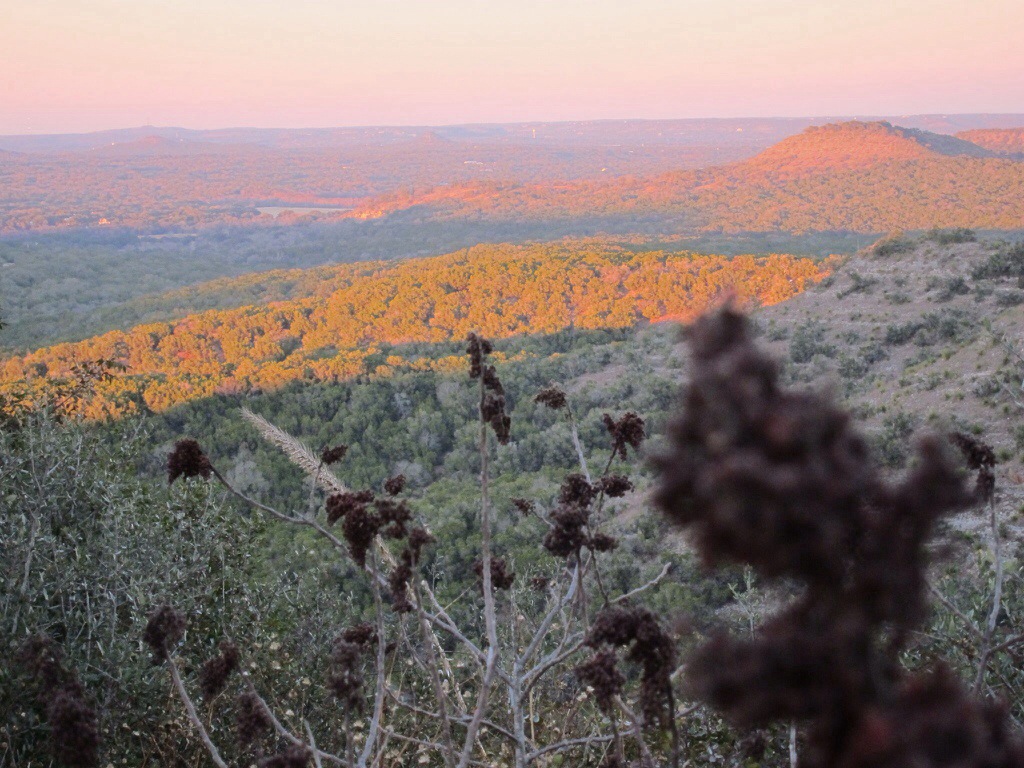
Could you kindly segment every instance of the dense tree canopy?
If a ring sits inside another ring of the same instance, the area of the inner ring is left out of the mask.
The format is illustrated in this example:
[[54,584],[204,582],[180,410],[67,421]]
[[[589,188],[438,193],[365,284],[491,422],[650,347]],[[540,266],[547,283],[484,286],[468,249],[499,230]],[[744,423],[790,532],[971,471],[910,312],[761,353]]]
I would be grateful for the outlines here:
[[644,323],[692,318],[713,303],[731,295],[742,305],[773,304],[787,299],[828,274],[828,266],[807,259],[781,255],[726,257],[662,251],[634,252],[624,247],[566,244],[481,246],[436,258],[394,263],[363,263],[320,270],[317,294],[308,298],[192,315],[175,322],[148,324],[72,344],[61,344],[5,361],[0,374],[8,384],[26,381],[32,386],[45,386],[46,379],[70,376],[79,361],[101,359],[124,363],[127,375],[107,384],[107,403],[129,396],[155,410],[215,393],[274,388],[297,379],[340,380],[364,373],[383,373],[396,368],[449,368],[452,361],[411,358],[386,353],[380,345],[450,341],[475,330],[494,338],[571,329],[620,328]]

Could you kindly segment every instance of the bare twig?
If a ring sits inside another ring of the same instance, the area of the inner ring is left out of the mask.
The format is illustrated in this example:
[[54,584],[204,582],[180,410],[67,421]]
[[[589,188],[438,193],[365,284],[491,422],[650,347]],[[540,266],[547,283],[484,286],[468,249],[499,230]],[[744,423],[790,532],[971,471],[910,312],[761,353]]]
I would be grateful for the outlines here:
[[166,659],[173,684],[185,708],[188,718],[199,735],[201,740],[213,763],[219,768],[228,768],[199,716],[191,699],[182,681],[176,664],[172,655],[167,652]]
[[928,586],[931,593],[944,607],[961,620],[964,626],[979,637],[984,637],[984,633],[977,627],[975,622],[952,603],[933,583],[929,582]]
[[973,694],[978,696],[992,652],[992,641],[997,625],[1002,605],[1002,595],[1004,576],[1001,546],[994,500],[990,497],[989,502],[990,521],[995,572],[995,581],[993,589],[992,606],[985,629],[983,640],[983,651],[980,658],[973,688]]
[[468,726],[462,753],[458,764],[459,768],[464,768],[468,765],[481,723],[486,711],[490,689],[493,683],[498,663],[499,646],[498,642],[496,609],[491,570],[491,557],[489,493],[489,455],[487,435],[488,424],[484,418],[485,385],[484,376],[480,376],[479,397],[479,447],[481,462],[481,552],[485,629],[488,644],[484,674],[479,691],[473,718]]
[[381,727],[385,694],[386,672],[385,662],[386,648],[386,642],[384,622],[384,612],[380,588],[377,578],[376,565],[376,552],[372,552],[368,562],[371,573],[371,586],[375,609],[377,638],[376,667],[377,675],[374,696],[374,709],[367,735],[359,757],[359,768],[365,768],[373,752]]
[[[276,733],[290,743],[296,746],[304,746],[305,742],[295,735],[282,724],[268,704],[256,690],[251,680],[248,680],[248,686],[250,693],[254,696],[269,719]],[[319,749],[314,746],[313,750],[320,759],[348,768],[354,768],[354,763],[343,759],[337,756]]]
[[609,735],[589,735],[591,736],[582,737],[560,741],[545,746],[533,751],[526,756],[528,762],[532,762],[545,755],[579,746],[612,742],[615,736]]
[[615,704],[628,720],[632,730],[635,741],[636,741],[641,754],[642,763],[645,768],[655,768],[655,762],[643,736],[643,732],[638,718],[631,708],[622,701],[621,697],[615,696]]

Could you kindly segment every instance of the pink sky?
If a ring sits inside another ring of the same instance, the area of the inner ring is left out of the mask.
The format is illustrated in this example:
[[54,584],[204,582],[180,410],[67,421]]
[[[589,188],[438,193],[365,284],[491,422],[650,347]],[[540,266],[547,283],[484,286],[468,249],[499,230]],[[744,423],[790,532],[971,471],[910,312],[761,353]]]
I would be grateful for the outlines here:
[[0,3],[0,133],[74,132],[148,124],[208,128],[231,126],[300,127],[387,124],[441,124],[540,120],[998,112],[1024,112],[1024,1],[1015,0],[723,0],[249,0],[29,0]]

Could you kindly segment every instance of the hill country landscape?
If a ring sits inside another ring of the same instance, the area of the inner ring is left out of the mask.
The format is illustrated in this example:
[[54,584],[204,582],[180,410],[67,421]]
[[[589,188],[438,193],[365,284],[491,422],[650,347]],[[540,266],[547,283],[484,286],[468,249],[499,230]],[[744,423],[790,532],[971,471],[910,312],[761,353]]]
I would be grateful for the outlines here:
[[49,1],[0,12],[0,525],[0,768],[206,768],[706,768],[1024,768],[1024,114],[1017,6],[1009,0],[983,0],[967,12],[922,3],[661,3],[292,3],[165,5]]

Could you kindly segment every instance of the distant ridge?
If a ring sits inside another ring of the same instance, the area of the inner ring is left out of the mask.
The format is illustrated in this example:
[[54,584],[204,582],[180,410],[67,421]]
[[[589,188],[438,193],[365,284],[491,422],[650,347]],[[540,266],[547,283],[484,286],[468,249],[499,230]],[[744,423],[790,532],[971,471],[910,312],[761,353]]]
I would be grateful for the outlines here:
[[[565,145],[619,143],[634,141],[641,137],[643,142],[662,145],[736,144],[748,146],[766,146],[811,126],[847,120],[855,117],[834,115],[785,118],[700,118],[644,120],[592,120],[557,122],[503,123],[424,126],[384,126],[309,128],[245,128],[191,129],[179,127],[150,125],[82,133],[0,135],[0,149],[19,152],[42,153],[89,149],[132,141],[149,136],[217,144],[245,144],[279,148],[344,147],[371,144],[403,143],[425,131],[431,131],[448,140],[478,143],[519,143]],[[977,129],[1001,129],[1024,125],[1024,114],[951,114],[947,115],[856,116],[861,120],[886,120],[895,124],[946,134]]]
[[657,175],[558,185],[468,184],[442,186],[416,193],[396,193],[366,200],[348,215],[363,219],[397,217],[403,221],[470,219],[513,220],[561,220],[596,214],[625,218],[660,217],[679,231],[758,232],[839,231],[873,233],[946,227],[1013,229],[1024,227],[1024,163],[959,138],[884,122],[850,121],[810,128],[781,141],[749,159],[725,165]]
[[219,147],[213,144],[155,135],[149,135],[137,139],[121,142],[113,142],[109,145],[98,147],[88,150],[93,156],[116,157],[158,156],[175,155],[191,155],[214,151],[224,151],[224,147]]
[[898,127],[884,121],[870,122],[850,121],[820,126],[814,126],[767,149],[749,160],[739,163],[739,167],[771,172],[782,175],[818,173],[824,170],[847,170],[864,168],[881,163],[931,159],[937,156],[993,157],[994,153],[978,145],[956,137],[921,130]]
[[958,138],[978,145],[998,154],[1020,157],[1024,157],[1024,126],[1015,128],[993,129],[980,129],[965,131],[957,134]]

